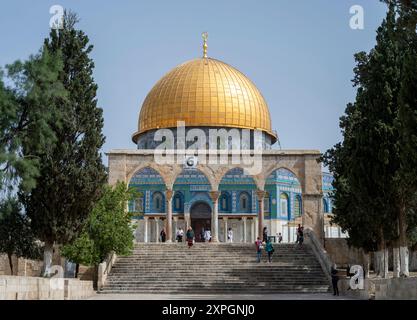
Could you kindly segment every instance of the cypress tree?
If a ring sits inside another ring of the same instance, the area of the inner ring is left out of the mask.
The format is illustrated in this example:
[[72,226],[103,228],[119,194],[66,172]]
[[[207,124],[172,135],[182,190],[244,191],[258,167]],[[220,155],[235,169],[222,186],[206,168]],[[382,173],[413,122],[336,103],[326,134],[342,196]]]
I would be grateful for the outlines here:
[[334,170],[339,171],[335,175],[335,221],[340,223],[342,228],[348,230],[351,243],[369,248],[376,244],[379,269],[381,277],[386,277],[388,270],[388,254],[387,245],[398,237],[396,225],[398,221],[397,217],[399,200],[395,180],[399,167],[398,131],[395,125],[395,119],[398,109],[398,102],[399,84],[401,76],[401,59],[402,53],[396,40],[396,30],[395,5],[390,4],[387,15],[382,24],[377,31],[377,44],[368,54],[364,52],[359,53],[355,56],[357,63],[355,70],[354,84],[358,89],[355,103],[347,107],[346,116],[342,118],[341,125],[344,136],[343,144],[338,145],[323,156],[324,162]]
[[401,45],[403,53],[402,73],[398,103],[399,107],[397,119],[397,126],[399,133],[400,168],[397,177],[398,191],[403,201],[399,205],[398,212],[399,234],[400,275],[404,276],[409,276],[408,246],[415,244],[407,240],[412,238],[417,228],[417,36],[416,32],[417,14],[417,1],[402,1],[398,7],[398,41]]
[[[84,32],[74,28],[77,21],[76,14],[65,12],[64,18],[63,29],[51,31],[49,39],[45,39],[45,47],[52,53],[61,52],[63,68],[59,75],[59,80],[67,91],[67,99],[58,99],[49,107],[59,111],[59,117],[49,122],[58,142],[36,153],[40,164],[40,171],[36,187],[29,193],[20,193],[28,215],[32,221],[32,227],[39,238],[45,242],[44,257],[45,274],[48,274],[51,263],[54,243],[61,244],[67,244],[77,237],[95,203],[99,198],[106,179],[106,173],[101,158],[100,149],[105,141],[102,132],[103,123],[102,110],[98,107],[96,98],[97,86],[94,82],[93,75],[94,62],[89,56],[93,48]],[[27,145],[24,152],[31,152],[31,146]]]

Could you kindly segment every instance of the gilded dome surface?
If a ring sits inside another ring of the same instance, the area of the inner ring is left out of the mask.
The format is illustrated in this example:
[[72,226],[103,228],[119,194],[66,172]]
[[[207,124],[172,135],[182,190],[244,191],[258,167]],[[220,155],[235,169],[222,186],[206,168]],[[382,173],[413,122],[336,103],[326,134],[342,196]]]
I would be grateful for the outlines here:
[[133,141],[136,142],[139,135],[144,132],[154,129],[177,127],[177,121],[185,121],[185,127],[229,127],[255,129],[261,130],[276,138],[276,134],[272,132],[269,109],[263,96],[252,82],[242,73],[228,64],[212,58],[200,58],[183,63],[176,67],[160,79],[150,91],[144,101],[139,115],[138,130],[133,136]]

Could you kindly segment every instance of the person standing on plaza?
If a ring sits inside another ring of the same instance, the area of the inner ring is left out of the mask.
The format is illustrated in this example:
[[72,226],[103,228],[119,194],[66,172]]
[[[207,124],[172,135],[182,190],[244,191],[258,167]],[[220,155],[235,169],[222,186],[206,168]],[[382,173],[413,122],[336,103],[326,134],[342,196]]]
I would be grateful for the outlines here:
[[182,228],[178,228],[180,229],[177,229],[176,234],[176,240],[178,243],[182,242],[183,233]]
[[160,238],[161,242],[166,242],[166,235],[165,228],[163,228],[160,233]]
[[257,262],[260,263],[262,254],[263,244],[261,240],[260,241],[260,237],[257,237],[257,240],[255,242],[257,254]]
[[268,263],[271,263],[272,261],[272,256],[274,252],[274,248],[271,241],[268,238],[267,244],[266,242],[265,250],[267,253],[268,259]]
[[301,226],[299,223],[298,226],[296,230],[296,243],[299,243],[299,236],[301,228]]
[[204,242],[206,241],[205,239],[205,235],[206,235],[204,227],[202,227],[199,235],[200,237],[200,241]]
[[206,231],[205,229],[204,235],[204,239],[206,242],[210,242],[211,240],[211,232],[208,228]]
[[261,240],[265,243],[267,242],[268,236],[268,231],[266,225],[263,229],[263,240]]
[[184,231],[182,227],[180,227],[179,232],[178,242],[182,242],[183,241]]
[[232,243],[233,241],[233,231],[231,227],[228,229],[227,236],[227,238],[228,242]]
[[339,279],[338,272],[336,265],[334,264],[331,269],[332,286],[333,288],[334,296],[339,296],[338,283]]
[[186,238],[188,246],[188,248],[191,248],[192,244],[193,246],[194,238],[194,233],[193,229],[189,226],[186,234]]
[[282,234],[280,233],[278,233],[278,243],[281,243],[283,239]]
[[299,228],[298,235],[298,242],[300,246],[302,246],[304,239],[304,228],[302,226]]

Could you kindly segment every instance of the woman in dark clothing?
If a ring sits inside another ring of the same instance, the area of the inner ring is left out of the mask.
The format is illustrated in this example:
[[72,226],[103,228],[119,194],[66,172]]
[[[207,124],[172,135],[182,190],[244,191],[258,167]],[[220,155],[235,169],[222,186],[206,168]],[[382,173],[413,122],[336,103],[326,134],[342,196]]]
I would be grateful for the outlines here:
[[332,285],[334,293],[335,296],[339,296],[338,285],[339,278],[338,273],[338,269],[337,271],[335,264],[333,267],[332,265],[331,271]]
[[300,246],[303,244],[304,238],[304,228],[302,227],[300,227],[298,231],[298,242]]
[[165,242],[166,240],[166,235],[165,228],[161,230],[160,235],[161,242]]
[[186,236],[187,244],[190,249],[193,244],[194,240],[194,232],[191,227],[192,226],[190,226],[187,231]]

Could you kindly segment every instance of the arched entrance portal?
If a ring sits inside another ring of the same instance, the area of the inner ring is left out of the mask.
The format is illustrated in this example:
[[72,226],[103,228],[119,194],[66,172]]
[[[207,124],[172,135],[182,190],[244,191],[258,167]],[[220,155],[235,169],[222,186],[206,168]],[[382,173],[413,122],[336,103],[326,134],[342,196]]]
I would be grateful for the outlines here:
[[211,230],[211,209],[210,205],[202,201],[200,201],[193,204],[190,209],[191,226],[193,229],[195,234],[195,238],[197,242],[204,242],[204,235],[203,237],[204,230]]

